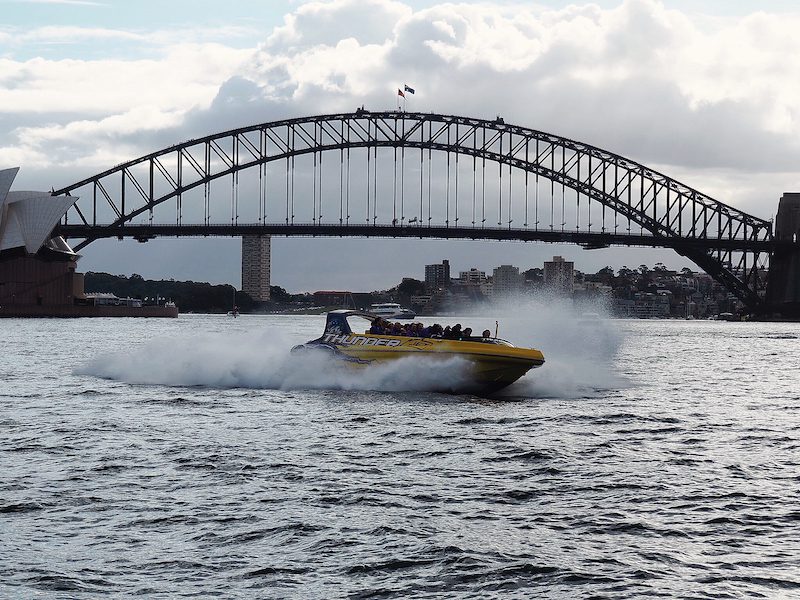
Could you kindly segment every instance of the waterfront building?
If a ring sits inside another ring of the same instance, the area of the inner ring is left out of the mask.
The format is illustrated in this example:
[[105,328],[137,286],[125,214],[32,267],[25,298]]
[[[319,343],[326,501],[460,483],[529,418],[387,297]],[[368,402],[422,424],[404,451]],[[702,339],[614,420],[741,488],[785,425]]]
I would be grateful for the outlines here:
[[270,262],[271,238],[267,235],[244,235],[242,239],[242,291],[246,293],[254,300],[258,302],[270,301]]
[[523,276],[519,273],[519,268],[511,265],[502,265],[493,270],[492,285],[493,296],[501,296],[510,294],[518,291],[522,288]]
[[435,290],[445,288],[450,285],[450,266],[449,262],[446,258],[441,264],[433,264],[425,266],[425,285],[428,290]]
[[62,237],[53,235],[54,228],[78,198],[74,196],[54,196],[49,192],[9,191],[19,168],[0,170],[0,317],[74,317],[97,316],[178,316],[175,305],[144,307],[140,300],[131,298],[112,298],[101,295],[87,296],[84,292],[84,275],[76,272],[78,257]]
[[574,263],[571,261],[566,261],[562,256],[554,256],[552,261],[544,261],[544,267],[543,282],[545,286],[556,292],[572,295],[574,289]]
[[463,285],[479,285],[484,282],[488,281],[485,272],[479,270],[473,267],[466,271],[461,271],[459,274],[459,282]]

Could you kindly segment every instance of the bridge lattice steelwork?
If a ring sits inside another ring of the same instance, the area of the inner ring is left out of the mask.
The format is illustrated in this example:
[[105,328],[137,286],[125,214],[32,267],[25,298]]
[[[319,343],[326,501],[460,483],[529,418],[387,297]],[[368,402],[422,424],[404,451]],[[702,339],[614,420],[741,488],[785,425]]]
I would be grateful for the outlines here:
[[372,112],[362,109],[352,113],[321,115],[259,124],[184,142],[122,164],[52,193],[81,196],[58,230],[63,236],[80,239],[76,250],[101,237],[132,237],[144,241],[158,235],[243,235],[247,234],[467,238],[579,243],[588,248],[624,245],[669,247],[690,259],[756,311],[764,302],[763,272],[775,247],[771,223],[736,209],[630,159],[581,142],[495,120],[409,112]]

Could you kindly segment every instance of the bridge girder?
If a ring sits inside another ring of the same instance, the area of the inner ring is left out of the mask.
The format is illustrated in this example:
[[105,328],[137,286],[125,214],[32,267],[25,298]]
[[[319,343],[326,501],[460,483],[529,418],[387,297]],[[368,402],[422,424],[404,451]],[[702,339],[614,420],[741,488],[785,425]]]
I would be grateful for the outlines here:
[[[239,172],[259,168],[259,226],[267,225],[266,179],[268,165],[286,160],[286,226],[295,225],[293,165],[296,157],[314,155],[314,207],[311,225],[336,226],[336,219],[323,225],[321,213],[317,221],[317,155],[320,163],[319,190],[320,214],[322,205],[322,155],[339,151],[341,176],[347,154],[348,184],[348,211],[342,210],[344,182],[340,179],[339,235],[365,235],[350,232],[349,197],[350,151],[367,149],[367,223],[370,219],[370,155],[375,153],[374,203],[377,196],[377,150],[387,148],[402,151],[420,151],[420,212],[413,227],[402,213],[399,226],[415,228],[444,226],[444,230],[468,229],[458,224],[458,156],[473,158],[473,230],[477,239],[492,239],[483,219],[476,222],[475,207],[476,164],[481,161],[484,191],[486,162],[498,165],[498,224],[510,233],[506,239],[519,239],[525,231],[539,232],[539,220],[530,228],[528,216],[528,181],[534,176],[538,195],[540,177],[551,183],[551,199],[555,185],[568,189],[576,193],[574,240],[582,234],[606,234],[607,208],[614,217],[612,244],[627,243],[618,239],[618,218],[622,217],[625,232],[635,226],[657,242],[651,244],[673,248],[715,277],[754,311],[763,304],[763,282],[760,275],[773,247],[772,224],[722,203],[637,162],[599,148],[556,135],[504,123],[502,119],[488,120],[449,115],[359,110],[353,113],[332,114],[269,122],[223,132],[175,145],[120,165],[56,191],[55,195],[79,192],[84,197],[66,217],[62,231],[67,235],[86,235],[76,250],[101,237],[122,236],[143,215],[149,217],[147,225],[165,225],[153,222],[153,209],[174,198],[176,202],[175,231],[197,225],[182,222],[182,197],[196,189],[204,189],[204,227],[210,227],[209,193],[211,182],[231,177],[231,225],[238,225],[238,211],[233,208]],[[428,178],[432,151],[447,154],[447,217],[443,223],[433,223],[429,179],[427,224],[423,225],[423,158],[428,151]],[[513,172],[525,173],[525,226],[513,226]],[[456,225],[450,226],[450,154],[456,155]],[[503,217],[504,168],[508,167],[508,222]],[[592,233],[592,204],[602,210],[602,228]],[[559,232],[551,205],[549,232]],[[111,219],[101,218],[103,204],[110,208]],[[586,224],[580,229],[583,206],[588,208]],[[90,188],[91,213],[82,189]],[[564,233],[565,207],[562,203],[560,232]],[[372,225],[378,228],[377,209],[374,205]],[[395,214],[391,227],[399,224]],[[70,220],[79,226],[70,230]]]

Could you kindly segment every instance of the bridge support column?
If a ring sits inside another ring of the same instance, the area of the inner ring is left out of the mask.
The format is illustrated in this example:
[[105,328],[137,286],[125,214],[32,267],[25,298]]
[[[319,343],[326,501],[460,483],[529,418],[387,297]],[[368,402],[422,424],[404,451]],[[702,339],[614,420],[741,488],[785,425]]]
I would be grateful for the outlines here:
[[769,307],[772,312],[786,318],[800,318],[800,242],[800,197],[800,193],[787,193],[781,197],[775,223],[775,237],[777,241],[791,242],[794,246],[787,250],[776,251],[771,258],[768,278],[767,297]]
[[247,235],[242,237],[242,291],[246,293],[257,302],[265,302],[270,300],[270,265],[271,237],[267,235]]

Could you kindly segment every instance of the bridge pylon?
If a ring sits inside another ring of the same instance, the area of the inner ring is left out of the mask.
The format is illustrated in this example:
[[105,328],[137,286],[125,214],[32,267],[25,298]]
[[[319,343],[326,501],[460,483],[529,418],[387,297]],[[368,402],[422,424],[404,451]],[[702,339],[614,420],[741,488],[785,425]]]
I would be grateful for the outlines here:
[[257,302],[266,302],[270,300],[270,271],[271,249],[271,235],[243,235],[242,240],[242,291],[246,293]]
[[781,197],[775,223],[775,241],[787,243],[776,248],[771,257],[767,289],[767,302],[770,312],[777,316],[794,319],[800,317],[800,193],[785,192]]

